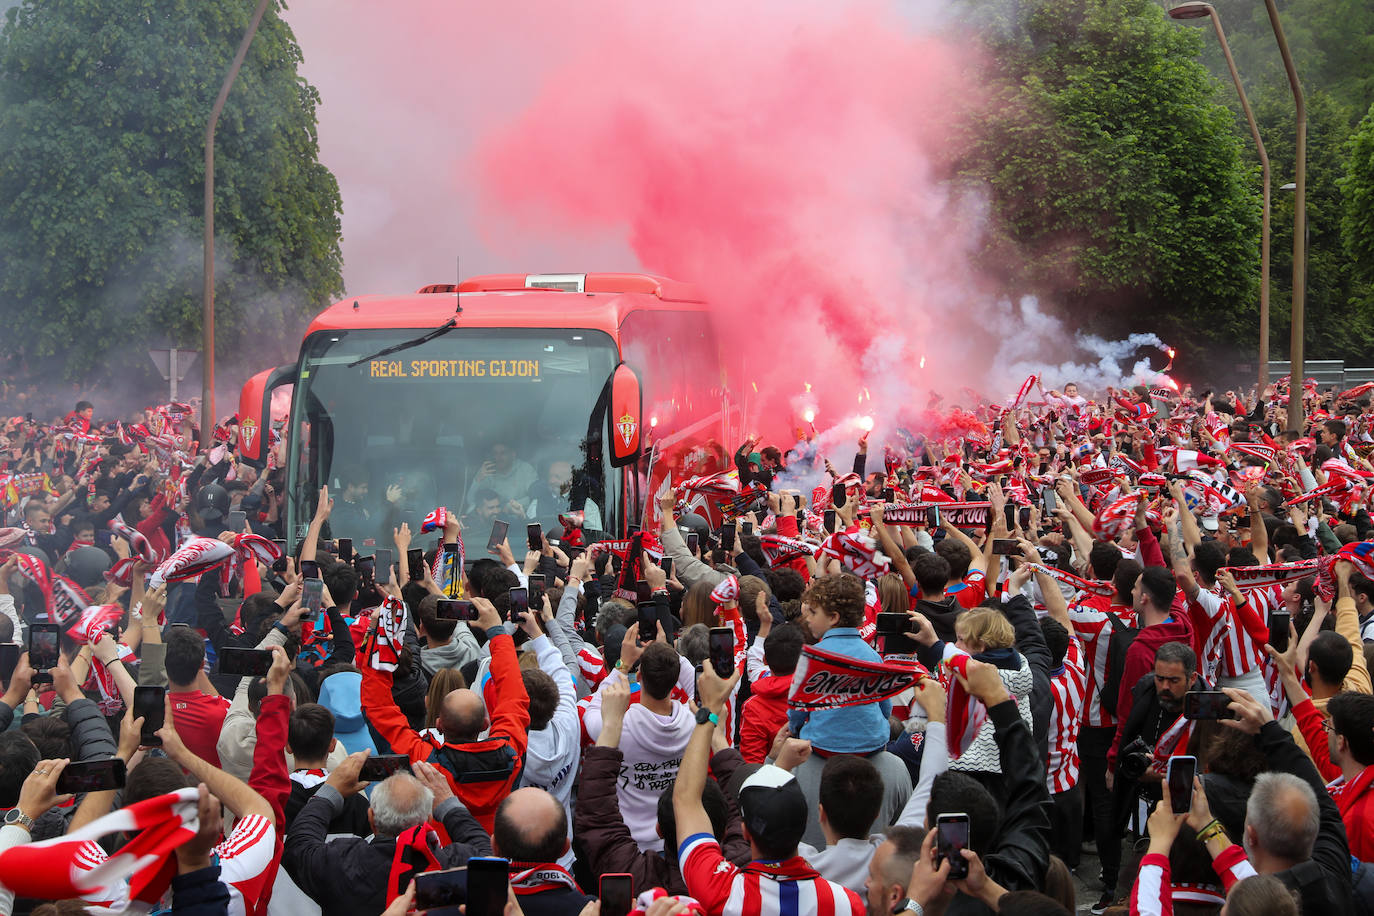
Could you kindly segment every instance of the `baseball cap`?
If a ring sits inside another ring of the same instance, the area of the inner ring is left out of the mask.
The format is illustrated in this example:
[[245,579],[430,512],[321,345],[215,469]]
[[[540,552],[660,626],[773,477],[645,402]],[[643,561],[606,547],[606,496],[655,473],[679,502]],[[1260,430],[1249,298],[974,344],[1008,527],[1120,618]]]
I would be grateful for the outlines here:
[[773,765],[764,765],[751,774],[741,785],[738,796],[743,822],[752,836],[783,840],[789,843],[799,842],[806,829],[809,807],[803,791],[791,773]]
[[1214,532],[1219,530],[1219,523],[1216,516],[1208,515],[1201,518],[1201,527],[1206,530]]
[[320,686],[319,703],[329,709],[335,718],[334,736],[344,747],[349,754],[368,748],[375,755],[377,750],[367,726],[361,703],[361,674],[353,671],[342,671],[324,679]]

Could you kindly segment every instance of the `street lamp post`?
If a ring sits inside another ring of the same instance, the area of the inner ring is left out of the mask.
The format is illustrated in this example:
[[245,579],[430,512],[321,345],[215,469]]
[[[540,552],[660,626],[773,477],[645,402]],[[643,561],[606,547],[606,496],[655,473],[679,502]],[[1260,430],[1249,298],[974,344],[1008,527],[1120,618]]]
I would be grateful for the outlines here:
[[1168,15],[1177,20],[1199,19],[1205,16],[1210,18],[1224,55],[1257,150],[1262,169],[1262,186],[1261,267],[1259,338],[1258,389],[1261,398],[1269,380],[1270,254],[1271,183],[1269,160],[1254,116],[1246,95],[1217,12],[1211,4],[1197,0],[1192,0],[1171,7]]
[[1303,388],[1306,234],[1306,124],[1305,101],[1297,73],[1278,15],[1274,0],[1265,0],[1266,8],[1295,101],[1296,138],[1292,284],[1292,319],[1290,341],[1291,366],[1289,388],[1288,431],[1301,431],[1305,420],[1302,400]]
[[215,383],[214,306],[214,146],[217,123],[256,32],[271,0],[259,1],[215,101],[208,121],[205,136],[203,291],[203,341],[202,345],[203,375],[201,417],[201,442],[208,442],[215,420],[214,387]]

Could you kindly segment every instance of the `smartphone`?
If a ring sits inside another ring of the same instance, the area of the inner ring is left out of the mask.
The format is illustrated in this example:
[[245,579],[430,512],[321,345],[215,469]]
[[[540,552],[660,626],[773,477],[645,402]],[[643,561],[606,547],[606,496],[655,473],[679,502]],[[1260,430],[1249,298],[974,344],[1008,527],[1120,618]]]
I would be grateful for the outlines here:
[[290,557],[287,548],[287,543],[285,539],[273,539],[273,543],[277,546],[280,556],[272,565],[272,571],[279,573],[285,572],[288,568]]
[[386,548],[378,548],[375,553],[374,562],[374,580],[376,585],[387,585],[391,583],[394,559],[392,549]]
[[633,875],[625,873],[600,875],[599,882],[600,916],[627,916],[633,908],[634,898]]
[[1183,714],[1186,718],[1196,720],[1236,719],[1236,714],[1229,707],[1231,700],[1222,691],[1188,691],[1183,697]]
[[733,524],[728,523],[720,528],[719,539],[721,549],[729,554],[734,552],[736,540],[736,530]]
[[1015,529],[1017,520],[1016,508],[1013,504],[1007,503],[1004,507],[1004,518],[1008,529]]
[[139,745],[147,747],[160,747],[163,741],[155,733],[164,725],[165,713],[165,698],[166,688],[159,686],[137,686],[134,693],[133,716],[144,720]]
[[508,535],[509,523],[501,520],[494,520],[492,526],[492,530],[487,545],[488,551],[494,551],[498,549],[502,543],[506,541]]
[[895,502],[895,493],[894,488],[888,487],[884,487],[881,491],[880,497],[883,503],[888,504]]
[[51,682],[50,670],[58,665],[58,642],[59,624],[30,624],[28,641],[29,666],[35,671],[32,681],[37,682]]
[[657,637],[658,611],[656,603],[651,601],[637,603],[638,638],[640,643],[646,644],[653,641]]
[[529,593],[527,588],[520,587],[510,588],[508,593],[510,605],[510,618],[512,622],[518,621],[518,616],[529,609]]
[[648,582],[642,579],[636,581],[635,585],[636,593],[636,600],[638,604],[649,602],[652,600],[652,592]]
[[60,794],[75,794],[124,788],[126,780],[126,765],[122,759],[116,757],[108,759],[87,761],[73,761],[67,764],[58,778],[55,791]]
[[346,563],[351,563],[353,558],[353,546],[351,538],[338,538],[336,541],[336,552],[339,560]]
[[471,601],[456,599],[438,599],[436,603],[436,618],[461,621],[471,621],[477,618]]
[[418,581],[424,579],[424,552],[422,548],[412,548],[407,550],[407,559],[408,573],[411,581]]
[[1056,494],[1052,487],[1045,487],[1042,492],[1042,499],[1044,511],[1046,515],[1052,515],[1057,509],[1057,501]]
[[379,754],[370,756],[363,763],[358,776],[359,780],[368,782],[381,781],[398,772],[411,772],[411,767],[408,756],[401,754]]
[[542,611],[542,605],[545,592],[545,576],[541,574],[532,574],[526,577],[529,590],[529,605],[536,610],[536,612]]
[[752,522],[746,520],[741,523],[741,535],[753,535],[754,531],[754,526]]
[[876,634],[884,636],[894,636],[906,633],[911,630],[911,619],[908,615],[898,612],[879,612],[876,616]]
[[319,579],[320,575],[318,562],[314,560],[299,560],[301,578],[306,579]]
[[8,684],[17,665],[21,652],[21,646],[11,643],[0,645],[0,681]]
[[247,517],[245,512],[238,510],[227,513],[226,526],[228,530],[236,534],[243,532],[246,522]]
[[365,585],[372,585],[375,581],[375,559],[372,557],[358,557],[356,560],[356,566],[359,576],[360,582]]
[[509,873],[510,863],[508,859],[489,857],[476,857],[468,860],[467,891],[465,913],[469,916],[503,916],[508,899]]
[[307,578],[302,582],[301,593],[301,600],[303,605],[308,608],[311,614],[318,614],[322,606],[322,595],[324,584],[320,578]]
[[465,903],[466,867],[459,866],[455,868],[421,873],[414,876],[414,902],[416,910],[423,912],[440,908],[451,908],[450,912],[457,913],[459,905]]
[[1268,638],[1269,645],[1279,652],[1287,651],[1289,643],[1291,615],[1285,611],[1273,611],[1268,614],[1268,627],[1269,631]]
[[825,531],[831,533],[835,532],[836,528],[837,512],[833,509],[826,509],[823,514],[823,526]]
[[836,483],[832,485],[831,497],[833,506],[838,507],[844,506],[846,502],[846,491],[844,485],[840,483]]
[[993,539],[992,555],[1009,556],[1019,556],[1022,552],[1020,544],[1018,540],[1014,539]]
[[734,655],[734,630],[729,627],[714,627],[710,629],[709,640],[709,659],[717,675],[722,678],[730,678],[734,673],[735,668]]
[[1021,507],[1019,510],[1019,514],[1018,519],[1020,528],[1024,530],[1029,528],[1031,520],[1031,511],[1030,507]]
[[1191,809],[1197,760],[1194,756],[1181,755],[1169,757],[1166,776],[1171,802],[1171,809],[1174,814],[1187,814]]
[[699,535],[696,533],[691,533],[687,535],[686,543],[689,553],[695,556],[699,553]]
[[968,877],[968,861],[962,856],[961,851],[969,847],[969,816],[963,813],[951,813],[937,816],[937,869],[941,859],[947,859],[950,864],[948,878],[956,880]]
[[219,669],[221,674],[228,675],[256,677],[265,676],[272,665],[272,653],[268,650],[227,646],[221,650],[219,657]]
[[941,523],[940,510],[936,507],[929,507],[926,513],[926,524],[927,528],[935,529],[941,527]]
[[673,558],[665,556],[659,565],[663,571],[665,576],[665,580],[673,578]]
[[543,547],[543,537],[541,525],[537,523],[527,524],[527,543],[530,550],[535,551],[542,551]]

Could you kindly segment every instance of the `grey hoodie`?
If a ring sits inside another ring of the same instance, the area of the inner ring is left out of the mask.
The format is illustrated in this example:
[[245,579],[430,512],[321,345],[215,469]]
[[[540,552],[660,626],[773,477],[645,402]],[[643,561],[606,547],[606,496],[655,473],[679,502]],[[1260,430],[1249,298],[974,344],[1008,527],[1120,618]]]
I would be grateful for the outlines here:
[[481,657],[481,650],[469,627],[461,622],[455,629],[452,638],[447,644],[431,647],[422,647],[419,654],[420,666],[428,678],[432,678],[438,669],[445,668],[459,668]]

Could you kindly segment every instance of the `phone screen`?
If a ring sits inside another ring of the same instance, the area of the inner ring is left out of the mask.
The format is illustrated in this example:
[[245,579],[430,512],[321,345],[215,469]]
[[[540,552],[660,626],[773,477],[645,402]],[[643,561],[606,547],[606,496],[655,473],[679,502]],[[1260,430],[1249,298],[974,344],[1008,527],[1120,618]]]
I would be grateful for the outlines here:
[[721,549],[727,552],[733,552],[735,545],[736,535],[736,531],[733,525],[728,523],[720,529],[720,543]]
[[926,524],[928,528],[937,528],[941,527],[941,523],[940,510],[936,507],[932,507],[927,510]]
[[489,551],[497,550],[502,543],[506,541],[509,527],[509,523],[501,520],[497,520],[493,522],[491,534],[489,538],[487,546]]
[[383,780],[398,772],[411,772],[409,758],[403,754],[380,754],[375,756],[369,756],[362,765],[359,772],[359,780],[370,782]]
[[277,546],[280,555],[276,561],[272,564],[272,571],[280,573],[287,570],[290,559],[287,549],[287,542],[283,539],[273,539],[273,543]]
[[511,622],[516,622],[518,615],[528,610],[529,606],[529,596],[527,588],[518,587],[509,589],[510,613]]
[[1231,700],[1222,691],[1190,691],[1184,694],[1183,710],[1186,718],[1197,720],[1207,719],[1211,720],[1230,719],[1235,718],[1235,714],[1229,707]]
[[1006,556],[1017,556],[1021,554],[1021,549],[1019,541],[1014,539],[993,539],[992,553],[995,555]]
[[407,563],[410,580],[415,581],[424,579],[424,550],[417,548],[407,549]]
[[386,585],[391,583],[393,566],[394,562],[392,549],[386,548],[378,548],[375,553],[374,566],[375,583],[379,585]]
[[741,535],[752,535],[754,532],[754,526],[752,522],[746,520],[741,523]]
[[969,820],[966,814],[959,813],[939,816],[937,820],[937,866],[940,859],[948,859],[950,865],[948,877],[952,879],[960,879],[968,877],[968,862],[960,852],[969,846]]
[[1190,811],[1196,770],[1196,758],[1192,756],[1174,756],[1168,760],[1167,776],[1172,812],[1176,814],[1185,814]]
[[158,686],[139,686],[135,688],[133,711],[134,718],[144,719],[140,740],[142,746],[155,747],[162,746],[161,738],[154,734],[164,725],[165,711],[165,688]]
[[59,776],[56,786],[56,791],[61,794],[74,794],[123,788],[126,781],[126,765],[122,759],[116,757],[110,759],[87,761],[75,761],[68,763]]
[[57,624],[31,624],[29,628],[29,665],[36,671],[44,672],[57,666],[58,660],[58,632],[59,628]]
[[318,578],[306,578],[302,585],[302,604],[310,610],[312,614],[319,612],[322,606],[323,581]]
[[353,546],[351,538],[338,538],[336,541],[336,550],[339,560],[346,563],[351,563],[353,556]]
[[1045,487],[1043,491],[1043,501],[1044,509],[1047,514],[1051,514],[1055,512],[1057,508],[1057,501],[1055,491],[1050,487]]
[[436,603],[436,616],[441,619],[446,619],[462,621],[471,621],[477,619],[471,601],[456,599],[438,599]]
[[673,557],[664,557],[660,564],[659,564],[664,573],[666,579],[671,579],[673,576]]
[[826,509],[823,514],[823,524],[825,531],[833,533],[835,530],[837,515],[835,509]]
[[844,484],[836,483],[832,485],[831,497],[832,499],[832,505],[836,507],[841,507],[845,505],[846,501],[846,494]]
[[227,530],[237,534],[243,532],[246,522],[246,513],[242,511],[233,511],[228,514],[226,522]]
[[543,538],[541,525],[537,523],[532,523],[527,525],[527,543],[530,550],[537,551],[541,551],[543,547]]
[[372,584],[375,580],[375,559],[372,557],[358,557],[356,563],[360,581],[364,584]]
[[710,629],[709,640],[709,657],[712,665],[717,675],[722,678],[728,678],[733,675],[735,667],[734,658],[734,631],[728,627],[716,627]]
[[602,874],[599,880],[600,916],[627,916],[633,908],[634,897],[633,890],[633,876],[629,874]]
[[537,611],[542,610],[542,602],[545,591],[545,576],[541,574],[532,574],[526,577],[529,590],[529,604]]
[[305,579],[317,579],[320,577],[318,561],[312,560],[300,560],[299,563],[301,576]]
[[467,916],[503,916],[508,898],[509,876],[509,860],[501,858],[476,857],[468,860],[468,870],[466,912]]
[[876,616],[876,634],[886,636],[894,636],[909,632],[911,619],[906,614],[898,612],[879,612]]
[[689,553],[695,556],[699,553],[699,535],[695,533],[687,534],[687,545]]
[[640,602],[637,606],[638,640],[641,644],[651,642],[657,637],[658,609],[654,601]]
[[1268,643],[1278,652],[1285,652],[1289,645],[1289,627],[1292,616],[1287,612],[1276,611],[1270,613],[1268,617]]
[[893,503],[895,500],[895,492],[893,488],[889,487],[884,487],[881,492],[881,498],[884,503]]
[[457,907],[465,902],[466,898],[464,890],[466,868],[461,866],[451,869],[421,873],[414,877],[415,892],[414,899],[415,908],[421,912],[442,907],[451,907],[453,912],[457,912]]
[[635,587],[636,589],[636,597],[637,603],[645,603],[651,600],[652,593],[648,581],[640,579],[636,581]]
[[1031,518],[1031,511],[1029,507],[1021,507],[1018,515],[1019,525],[1022,529],[1029,529]]
[[272,664],[272,653],[268,650],[233,647],[226,647],[221,650],[219,664],[221,674],[228,675],[257,677],[266,675]]

